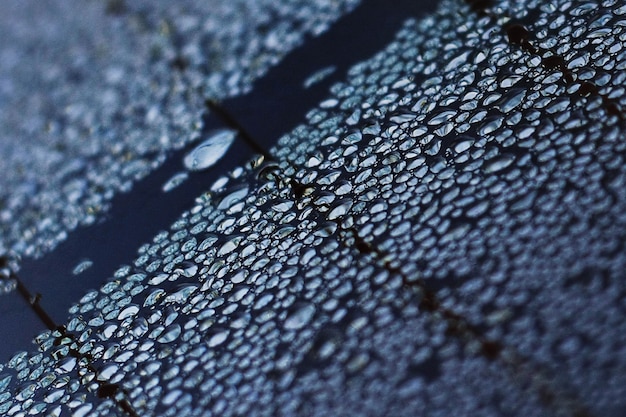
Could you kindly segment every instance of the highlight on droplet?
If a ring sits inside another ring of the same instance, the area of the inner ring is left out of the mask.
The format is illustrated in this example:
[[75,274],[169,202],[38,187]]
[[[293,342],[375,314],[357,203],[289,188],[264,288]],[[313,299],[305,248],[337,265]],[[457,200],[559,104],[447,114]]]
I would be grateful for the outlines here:
[[205,140],[197,146],[184,157],[183,161],[185,168],[191,171],[198,171],[206,169],[212,166],[224,156],[232,144],[236,136],[236,131],[229,129],[220,129],[215,131]]

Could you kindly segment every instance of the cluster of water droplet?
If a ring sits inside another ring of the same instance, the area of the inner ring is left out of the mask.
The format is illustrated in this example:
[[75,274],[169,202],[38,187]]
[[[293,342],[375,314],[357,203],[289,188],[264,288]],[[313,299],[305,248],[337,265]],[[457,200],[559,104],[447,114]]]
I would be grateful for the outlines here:
[[[566,386],[602,413],[614,413],[616,400],[623,397],[625,354],[622,343],[624,308],[619,300],[624,297],[625,237],[624,162],[623,119],[626,55],[621,50],[626,40],[624,8],[614,1],[605,1],[600,8],[594,1],[585,4],[528,2],[494,5],[485,16],[460,16],[445,23],[438,19],[407,26],[386,53],[354,70],[351,79],[309,115],[310,124],[285,137],[277,152],[285,161],[284,166],[299,166],[293,176],[308,190],[306,199],[351,224],[368,247],[381,251],[383,261],[409,279],[424,281],[435,290],[442,303],[508,346],[516,346],[530,362],[547,366],[558,385]],[[525,25],[537,53],[533,54],[508,39],[506,28],[513,24]],[[431,36],[430,25],[445,35]]]
[[81,4],[80,10],[61,2],[19,1],[2,2],[0,78],[0,132],[0,167],[3,173],[0,183],[0,254],[11,249],[28,256],[36,256],[51,249],[79,224],[91,224],[106,210],[113,194],[130,189],[134,181],[145,176],[163,162],[167,153],[198,139],[205,98],[225,98],[249,90],[253,81],[309,35],[322,33],[328,25],[357,4],[357,0],[277,1],[212,1],[184,0],[173,5],[167,1],[126,1],[114,0]]
[[19,267],[19,256],[13,253],[12,254],[0,257],[0,295],[9,293],[13,291],[17,286],[17,281],[14,279],[14,275],[17,271]]
[[[564,1],[547,3],[531,0],[510,6],[503,0],[480,14],[458,1],[445,1],[435,16],[405,24],[395,41],[371,59],[353,68],[346,82],[333,88],[332,95],[308,114],[307,122],[283,138],[273,154],[278,162],[256,160],[218,183],[170,228],[142,247],[133,265],[123,268],[99,291],[90,292],[73,308],[66,328],[38,338],[43,353],[18,355],[0,371],[0,411],[13,415],[83,408],[98,415],[130,408],[139,415],[475,415],[620,415],[625,397],[624,285],[626,217],[623,120],[614,110],[626,104],[622,88],[626,58],[618,49],[626,40],[625,7],[607,0],[598,7]],[[511,41],[507,31],[513,24],[525,27],[530,46]]]

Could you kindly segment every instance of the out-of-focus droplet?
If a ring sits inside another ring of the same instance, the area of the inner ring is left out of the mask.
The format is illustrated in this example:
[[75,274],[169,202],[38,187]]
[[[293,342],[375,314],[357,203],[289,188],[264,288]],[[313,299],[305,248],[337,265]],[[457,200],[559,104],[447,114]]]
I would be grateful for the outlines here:
[[315,306],[310,303],[298,303],[293,310],[289,315],[285,321],[284,326],[286,329],[295,330],[303,328],[312,318],[316,310]]
[[162,191],[166,193],[172,190],[180,185],[185,181],[188,179],[189,175],[187,172],[179,172],[171,177],[162,187]]
[[215,132],[208,138],[197,146],[184,158],[183,162],[186,168],[191,171],[197,171],[207,169],[213,165],[224,156],[232,144],[236,136],[236,131],[229,129],[223,129]]
[[212,336],[210,338],[208,342],[209,347],[215,347],[220,345],[226,340],[228,336],[230,331],[227,329],[223,330],[220,330]]
[[88,269],[93,265],[92,261],[88,259],[84,259],[79,262],[74,268],[72,272],[73,275],[78,275],[82,273]]
[[336,66],[328,66],[316,71],[308,77],[307,77],[303,83],[303,88],[307,89],[316,84],[322,81],[336,71]]
[[489,161],[485,165],[485,172],[492,173],[500,171],[504,169],[513,163],[515,159],[515,156],[511,154],[505,154],[498,156]]

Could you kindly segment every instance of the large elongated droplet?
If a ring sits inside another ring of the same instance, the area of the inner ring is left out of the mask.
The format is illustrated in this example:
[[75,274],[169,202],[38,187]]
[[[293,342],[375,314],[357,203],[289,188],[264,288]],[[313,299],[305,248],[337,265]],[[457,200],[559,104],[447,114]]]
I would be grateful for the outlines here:
[[188,170],[194,171],[198,171],[206,169],[215,164],[218,160],[222,158],[232,144],[236,136],[236,131],[228,129],[221,129],[216,131],[208,138],[197,146],[188,154],[184,158],[183,163]]

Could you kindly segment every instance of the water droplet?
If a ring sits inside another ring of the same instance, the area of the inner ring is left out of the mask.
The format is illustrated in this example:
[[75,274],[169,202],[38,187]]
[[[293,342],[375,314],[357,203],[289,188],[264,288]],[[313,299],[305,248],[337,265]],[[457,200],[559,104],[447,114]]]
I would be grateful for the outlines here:
[[117,372],[119,368],[117,364],[108,364],[100,371],[99,375],[99,379],[102,380],[110,380],[113,376]]
[[218,252],[218,256],[223,256],[228,254],[235,250],[243,239],[244,238],[240,236],[236,236],[224,243]]
[[0,379],[0,391],[5,391],[9,384],[11,380],[11,376],[10,375]]
[[466,151],[467,150],[473,145],[474,141],[474,139],[469,137],[458,137],[459,141],[454,144],[454,151],[459,154]]
[[72,272],[73,275],[78,275],[82,273],[88,269],[93,265],[92,261],[88,259],[84,259],[79,262],[74,268]]
[[318,360],[325,360],[331,357],[336,352],[342,341],[342,333],[333,328],[322,328],[315,339],[312,351]]
[[175,303],[182,304],[188,301],[189,296],[195,291],[197,287],[193,285],[186,285],[181,288],[177,291],[169,295],[165,298],[165,302],[170,303]]
[[175,403],[178,398],[182,395],[182,391],[177,389],[169,392],[163,397],[162,402],[165,406],[170,406]]
[[451,60],[447,65],[444,70],[444,72],[449,72],[456,69],[460,66],[468,62],[468,55],[469,55],[471,51],[465,51]]
[[344,137],[342,141],[342,145],[351,145],[360,142],[362,139],[362,134],[359,130],[355,132],[351,133],[345,137]]
[[276,203],[272,205],[272,209],[277,212],[284,213],[290,210],[294,204],[293,201],[281,199],[279,199]]
[[57,367],[56,372],[56,373],[61,374],[71,372],[75,367],[77,363],[77,359],[73,357],[69,357],[62,360]]
[[331,210],[328,216],[328,220],[335,220],[347,214],[351,207],[353,203],[351,199],[343,199],[338,201],[336,206]]
[[171,326],[170,327],[167,332],[160,336],[157,340],[158,342],[163,343],[170,343],[178,338],[182,331],[180,325],[176,324]]
[[74,410],[73,415],[76,417],[84,417],[88,416],[94,405],[90,404],[86,404]]
[[441,112],[437,114],[428,121],[428,125],[439,125],[446,122],[452,118],[458,112],[451,110],[447,110]]
[[215,347],[221,345],[227,338],[229,334],[229,330],[225,329],[227,330],[221,330],[216,333],[209,339],[208,344],[209,347]]
[[505,117],[493,116],[486,119],[482,126],[478,130],[479,135],[487,135],[499,129]]
[[502,113],[506,114],[522,103],[522,102],[525,97],[526,93],[525,89],[511,89],[508,93],[499,100],[498,106],[502,112]]
[[185,181],[188,179],[189,175],[187,172],[180,172],[171,177],[162,187],[162,191],[167,193],[180,185]]
[[307,77],[303,83],[303,88],[307,89],[316,84],[322,81],[336,71],[336,66],[328,66],[316,71],[308,77]]
[[568,63],[567,68],[570,69],[581,68],[587,66],[589,62],[590,56],[589,52],[584,54],[574,59]]
[[338,105],[339,103],[339,101],[338,100],[334,98],[330,98],[320,103],[320,108],[327,109],[332,108]]
[[174,271],[174,272],[178,272],[185,276],[186,277],[190,278],[196,275],[196,274],[198,270],[198,265],[193,262],[189,261],[183,261],[182,263],[178,265]]
[[511,154],[503,154],[498,156],[497,156],[492,159],[485,164],[485,172],[492,173],[500,171],[511,165],[515,161],[515,156]]
[[51,404],[56,402],[59,400],[65,395],[65,391],[62,389],[58,389],[51,392],[47,395],[44,397],[44,401],[47,403]]
[[188,170],[195,171],[203,170],[215,164],[218,160],[222,158],[232,144],[236,136],[236,131],[228,129],[222,129],[215,132],[207,139],[194,148],[183,160],[184,165]]
[[315,306],[310,303],[297,303],[285,321],[284,325],[285,329],[294,330],[300,329],[307,325],[312,318],[316,310]]
[[306,163],[305,166],[309,168],[312,168],[317,166],[320,165],[323,160],[323,157],[320,155],[316,155],[318,154],[311,156]]
[[165,290],[161,289],[157,289],[148,295],[144,301],[144,307],[153,305],[166,294]]
[[135,316],[139,311],[139,306],[135,305],[130,305],[120,312],[118,316],[118,320],[123,320],[129,317]]
[[248,186],[242,186],[240,187],[233,187],[233,191],[223,197],[218,205],[218,209],[222,210],[230,208],[233,204],[248,195]]

